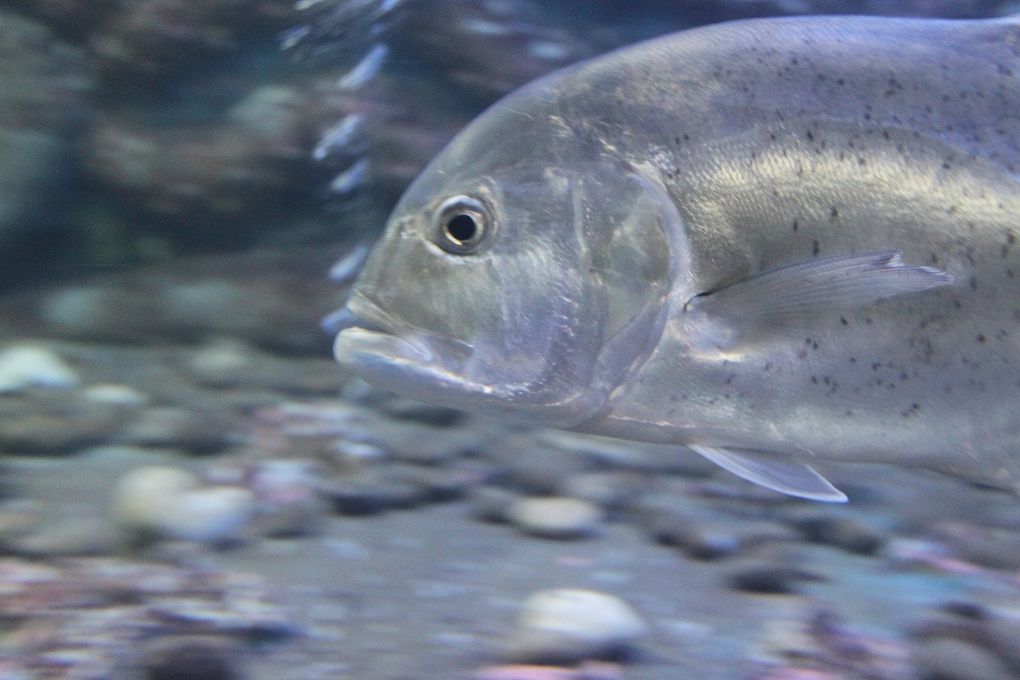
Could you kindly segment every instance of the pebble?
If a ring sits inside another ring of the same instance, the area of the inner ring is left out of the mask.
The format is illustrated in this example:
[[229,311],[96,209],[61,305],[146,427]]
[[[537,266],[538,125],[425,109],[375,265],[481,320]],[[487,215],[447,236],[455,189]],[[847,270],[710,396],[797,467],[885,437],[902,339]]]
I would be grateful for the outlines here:
[[[16,559],[0,559],[3,587],[0,591],[0,612],[5,622],[4,653],[0,663],[0,675],[6,680],[43,677],[64,680],[92,678],[170,679],[238,678],[240,658],[232,653],[258,640],[267,642],[298,633],[295,623],[271,595],[270,585],[254,575],[200,565],[176,566],[154,562],[101,557],[86,559],[52,560],[46,563]],[[168,673],[176,667],[181,674]]]
[[134,469],[123,476],[119,481],[114,491],[113,500],[113,512],[118,521],[125,527],[151,528],[160,526],[167,514],[181,495],[198,487],[199,479],[194,474],[177,468],[158,466],[149,466]]
[[124,424],[124,414],[121,408],[83,401],[76,393],[47,391],[13,395],[0,401],[0,446],[10,453],[27,454],[63,454],[91,445],[109,441],[116,436]]
[[524,493],[535,495],[549,495],[557,493],[566,484],[567,480],[590,470],[591,459],[583,453],[571,451],[554,451],[540,446],[529,436],[513,436],[485,448],[485,453],[502,471],[510,485]]
[[221,637],[191,635],[154,639],[143,652],[144,680],[237,680],[242,677],[239,667],[239,652],[238,645]]
[[44,509],[43,505],[40,501],[32,499],[11,499],[7,498],[0,502],[0,545],[4,552],[10,552],[9,546],[39,530],[43,523],[42,516]]
[[414,400],[403,398],[395,398],[381,404],[382,411],[401,420],[409,420],[439,428],[453,427],[463,423],[469,418],[464,412],[440,406],[424,403]]
[[817,581],[822,580],[820,576],[811,572],[799,568],[764,563],[745,566],[731,573],[727,580],[730,587],[736,590],[750,593],[783,595],[796,593],[797,583],[807,581]]
[[425,490],[404,479],[395,478],[392,470],[384,471],[370,468],[363,471],[329,480],[324,482],[320,490],[332,503],[337,512],[347,515],[372,515],[392,509],[407,508],[420,504],[426,500],[427,494]]
[[471,513],[475,518],[484,522],[503,523],[508,521],[508,512],[519,496],[503,488],[492,486],[481,486],[474,489],[471,494]]
[[114,491],[113,512],[120,525],[135,536],[183,540],[219,545],[236,542],[242,539],[245,531],[255,512],[255,500],[251,492],[244,488],[228,486],[201,486],[197,477],[190,472],[172,467],[150,466],[133,470],[120,479]]
[[258,527],[261,534],[272,536],[295,536],[305,534],[315,529],[327,512],[327,503],[318,495],[318,479],[322,472],[313,461],[276,459],[257,462],[248,474],[248,486],[252,491],[258,505]]
[[514,525],[526,533],[546,538],[559,539],[570,539],[581,538],[593,535],[598,529],[603,517],[603,513],[600,508],[584,500],[565,497],[529,497],[515,500],[507,510],[507,519]]
[[[24,282],[25,278],[41,279],[49,269],[50,255],[64,248],[66,209],[72,190],[71,158],[77,158],[77,132],[90,122],[89,92],[93,86],[90,58],[81,50],[68,46],[42,25],[8,10],[9,2],[0,13],[0,148],[0,247],[5,262],[0,277],[5,285]],[[28,3],[27,13],[37,9],[37,3]]]
[[100,404],[126,407],[145,406],[149,401],[148,396],[127,385],[112,383],[103,383],[86,387],[82,392],[82,396],[88,401]]
[[1014,616],[1010,617],[995,617],[988,623],[988,635],[990,644],[1004,661],[1010,665],[1017,677],[1020,677],[1020,618]]
[[116,536],[109,523],[98,518],[73,517],[50,523],[44,524],[29,534],[12,541],[8,547],[11,552],[20,556],[36,558],[107,555],[113,552],[117,546]]
[[923,622],[914,632],[917,637],[925,640],[938,639],[951,639],[965,641],[994,652],[1020,677],[1020,603],[998,597],[994,606],[987,607],[981,604],[967,601],[952,601],[940,607],[933,617]]
[[472,484],[477,483],[477,479],[471,471],[462,471],[453,466],[441,468],[413,466],[405,466],[402,477],[422,490],[425,502],[433,503],[453,501],[464,497]]
[[542,663],[573,663],[588,659],[602,659],[626,654],[647,631],[647,626],[636,612],[621,599],[608,593],[579,589],[554,589],[535,592],[523,604],[517,627],[510,640],[509,647],[511,657],[518,661]]
[[932,535],[952,548],[956,555],[968,561],[995,569],[1015,570],[1020,569],[1020,531],[985,526],[963,521],[945,521],[932,526],[929,530]]
[[587,661],[575,667],[565,667],[542,665],[518,664],[491,666],[481,669],[473,676],[473,680],[622,680],[623,676],[620,665],[612,662]]
[[377,439],[378,443],[391,452],[396,459],[417,465],[442,466],[477,448],[479,439],[478,434],[469,429],[446,428],[391,421],[386,421]]
[[787,613],[781,614],[764,622],[759,636],[755,643],[754,656],[778,662],[789,660],[822,658],[826,654],[813,634],[804,614],[798,610]]
[[646,482],[643,476],[627,471],[598,471],[579,474],[568,478],[559,491],[560,495],[581,499],[611,511],[618,510],[639,495]]
[[0,394],[20,391],[32,387],[63,389],[74,387],[79,383],[78,373],[53,351],[31,345],[15,345],[0,352]]
[[152,447],[168,446],[181,448],[193,453],[204,454],[221,450],[230,445],[232,435],[239,425],[225,414],[167,406],[147,408],[121,432],[119,441],[124,444]]
[[920,643],[913,652],[914,660],[924,680],[1002,680],[1016,676],[1003,662],[987,650],[965,641],[949,638],[933,638]]
[[713,560],[732,556],[741,550],[741,539],[731,531],[722,527],[704,526],[687,517],[674,513],[661,513],[652,523],[651,531],[656,541],[663,545],[678,548],[691,558],[703,560]]
[[194,382],[204,387],[252,392],[261,390],[304,395],[327,395],[333,398],[341,388],[345,379],[344,373],[338,370],[331,357],[290,356],[263,351],[243,339],[227,336],[218,336],[186,354],[183,367]]
[[187,367],[194,377],[204,384],[213,385],[229,385],[235,382],[237,374],[248,371],[253,363],[255,353],[248,343],[231,338],[221,337],[209,342],[192,353],[187,362]]
[[855,519],[847,517],[817,516],[796,521],[794,525],[806,540],[839,548],[851,553],[866,555],[874,555],[884,546],[886,539],[882,532]]
[[772,668],[766,671],[761,676],[756,676],[756,680],[846,680],[847,676],[841,673],[810,668],[790,666],[782,666]]

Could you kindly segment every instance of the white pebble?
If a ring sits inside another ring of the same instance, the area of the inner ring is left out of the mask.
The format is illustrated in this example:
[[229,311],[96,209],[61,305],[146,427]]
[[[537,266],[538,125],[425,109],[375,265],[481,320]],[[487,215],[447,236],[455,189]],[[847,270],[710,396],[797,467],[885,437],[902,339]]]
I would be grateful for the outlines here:
[[251,492],[242,488],[226,486],[201,487],[197,477],[190,472],[172,467],[149,466],[132,470],[120,480],[114,492],[113,512],[119,523],[130,531],[167,539],[188,540],[214,544],[238,540],[254,515],[255,503]]
[[167,515],[172,512],[181,495],[198,487],[199,479],[190,472],[176,468],[161,466],[147,466],[134,469],[120,479],[113,493],[113,512],[119,523],[128,528],[143,530],[158,530],[163,524]]
[[620,653],[630,647],[646,633],[647,626],[632,608],[616,596],[596,591],[577,589],[553,589],[538,592],[530,596],[523,605],[516,631],[511,640],[510,649],[512,656],[518,660],[568,663]]
[[83,331],[92,331],[97,329],[97,320],[102,318],[108,302],[107,295],[102,289],[87,287],[63,289],[44,298],[40,312],[41,319],[48,325],[68,330]]
[[219,377],[247,370],[253,362],[253,351],[245,342],[231,338],[221,337],[213,340],[196,350],[190,358],[188,363],[191,370],[202,377]]
[[577,538],[590,535],[596,531],[602,519],[602,512],[600,508],[584,500],[566,497],[531,497],[517,500],[508,508],[507,515],[509,521],[527,533],[548,538]]
[[245,488],[225,486],[210,486],[182,494],[173,513],[164,521],[163,532],[169,538],[216,544],[236,542],[244,538],[245,530],[255,514],[255,502],[252,493]]
[[19,345],[7,349],[0,353],[0,393],[16,392],[29,387],[62,388],[74,387],[79,381],[77,373],[56,354],[43,348],[30,345]]
[[299,535],[309,532],[328,511],[327,503],[316,492],[323,472],[313,461],[296,459],[263,460],[252,468],[248,485],[259,508],[259,529],[264,534],[275,536]]
[[141,406],[147,404],[149,400],[146,395],[127,385],[111,383],[91,385],[83,390],[84,398],[92,402],[117,406]]

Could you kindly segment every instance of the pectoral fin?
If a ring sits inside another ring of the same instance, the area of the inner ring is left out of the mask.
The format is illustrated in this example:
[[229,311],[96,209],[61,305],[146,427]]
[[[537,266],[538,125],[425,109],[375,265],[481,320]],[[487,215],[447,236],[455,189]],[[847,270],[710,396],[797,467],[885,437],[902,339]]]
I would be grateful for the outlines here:
[[832,310],[859,307],[897,296],[920,292],[953,283],[953,276],[932,267],[906,265],[896,250],[868,254],[822,258],[783,267],[753,276],[721,289],[693,297],[685,307],[693,332],[704,344],[725,349],[756,333],[800,332],[806,328],[813,317]]
[[812,468],[805,464],[768,458],[764,454],[700,445],[691,445],[691,449],[721,467],[744,479],[785,494],[825,502],[847,502],[847,496],[836,488]]

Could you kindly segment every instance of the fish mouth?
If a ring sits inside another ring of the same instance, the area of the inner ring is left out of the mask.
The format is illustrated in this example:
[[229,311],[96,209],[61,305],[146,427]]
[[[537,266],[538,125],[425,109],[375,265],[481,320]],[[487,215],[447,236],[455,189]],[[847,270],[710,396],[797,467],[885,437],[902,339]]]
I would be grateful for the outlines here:
[[414,386],[434,388],[441,384],[448,386],[463,382],[459,376],[471,354],[471,346],[461,341],[443,338],[399,323],[374,303],[358,293],[351,297],[345,309],[336,315],[340,328],[334,343],[334,356],[339,363],[367,381],[409,396],[427,394]]
[[537,423],[569,427],[591,419],[607,398],[601,391],[584,390],[550,402],[541,390],[533,391],[528,384],[508,384],[476,377],[473,356],[477,346],[462,340],[439,335],[399,322],[361,294],[355,293],[341,314],[344,324],[334,343],[334,357],[348,371],[376,387],[432,404],[501,416],[512,410],[524,419]]

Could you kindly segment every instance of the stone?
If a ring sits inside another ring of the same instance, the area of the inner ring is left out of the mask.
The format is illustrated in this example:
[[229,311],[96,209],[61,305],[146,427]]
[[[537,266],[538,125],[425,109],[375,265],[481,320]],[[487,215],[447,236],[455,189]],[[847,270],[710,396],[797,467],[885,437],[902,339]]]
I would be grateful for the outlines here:
[[113,495],[112,508],[115,517],[122,526],[140,530],[159,529],[181,495],[198,487],[200,482],[197,476],[190,472],[182,469],[164,466],[148,466],[136,468],[124,475],[118,482]]
[[508,512],[519,496],[503,488],[492,486],[482,486],[473,490],[471,494],[471,512],[474,517],[484,522],[503,523],[508,521]]
[[522,661],[549,663],[572,663],[589,659],[611,658],[627,654],[647,631],[647,626],[638,614],[624,601],[612,594],[582,589],[553,589],[533,593],[523,604],[516,629],[509,642],[511,658]]
[[234,421],[225,414],[196,409],[189,409],[173,406],[153,406],[142,411],[137,418],[128,424],[120,434],[119,443],[134,445],[180,448],[195,453],[203,454],[222,450],[231,444],[231,435],[235,425]]
[[203,384],[216,385],[230,385],[237,382],[237,375],[248,372],[257,358],[253,350],[247,343],[233,338],[219,337],[198,348],[188,359],[187,366],[193,376]]
[[5,680],[28,678],[130,678],[137,680],[240,678],[242,653],[255,652],[255,645],[299,633],[289,614],[270,594],[273,589],[259,577],[195,562],[183,567],[149,561],[99,557],[48,561],[0,560],[5,585],[0,592],[0,613],[6,626],[2,670]]
[[689,517],[673,513],[663,513],[652,522],[652,533],[657,542],[663,545],[678,548],[691,558],[705,560],[714,560],[734,555],[741,550],[741,539],[730,530],[721,526],[705,526]]
[[471,680],[623,680],[623,672],[620,664],[612,662],[592,661],[587,661],[575,667],[567,667],[527,664],[515,664],[488,666],[479,670],[472,676]]
[[88,386],[82,390],[83,399],[100,404],[129,407],[144,406],[149,402],[148,396],[128,385],[113,383],[102,383]]
[[11,553],[26,557],[41,558],[108,555],[117,548],[116,536],[109,523],[98,518],[88,517],[74,517],[41,526],[29,534],[11,542],[8,547]]
[[113,498],[113,513],[120,525],[134,537],[182,540],[218,545],[236,542],[244,538],[247,527],[254,517],[256,507],[253,494],[245,488],[226,486],[202,486],[198,477],[182,469],[159,466],[136,468],[125,475],[117,484]]
[[454,501],[464,497],[467,493],[469,488],[477,481],[470,471],[463,471],[452,465],[445,467],[435,467],[413,466],[408,465],[402,468],[402,478],[418,487],[423,492],[425,502],[434,503]]
[[[73,178],[71,158],[73,152],[76,129],[89,113],[86,97],[93,85],[85,56],[80,50],[61,43],[42,25],[6,11],[0,11],[0,249],[6,254],[0,280],[13,282],[25,275],[37,275],[42,256],[51,248],[53,231],[65,219]],[[32,255],[26,258],[10,256],[16,249]]]
[[346,475],[324,482],[321,488],[322,492],[334,506],[335,511],[347,515],[372,515],[392,509],[406,508],[421,504],[427,497],[423,489],[404,479],[396,479],[391,475],[376,469],[369,469],[354,474]]
[[581,538],[593,535],[598,529],[603,517],[602,511],[596,506],[584,500],[565,497],[528,497],[515,500],[507,510],[507,519],[514,525],[526,533],[546,538],[561,539],[570,539]]
[[920,672],[920,677],[926,680],[1001,680],[1016,676],[1004,663],[989,651],[965,641],[949,638],[933,638],[920,643],[915,649],[913,655],[914,661]]
[[74,391],[33,390],[22,395],[12,395],[0,400],[0,446],[9,453],[26,454],[65,454],[90,446],[109,442],[117,436],[124,424],[124,413],[121,407],[85,401]]
[[734,589],[740,591],[759,594],[782,595],[792,594],[796,592],[797,584],[806,581],[818,581],[823,580],[820,576],[812,572],[796,567],[763,563],[750,563],[742,566],[731,573],[727,580],[729,586]]
[[217,545],[225,545],[240,542],[247,537],[247,528],[254,517],[256,508],[253,496],[248,489],[226,486],[211,486],[189,491],[180,495],[169,516],[163,519],[161,530],[167,537]]
[[79,383],[79,378],[75,370],[55,353],[44,348],[32,345],[15,345],[0,352],[0,394],[20,391],[32,387],[63,389],[74,387]]
[[313,462],[308,460],[275,459],[257,462],[247,473],[247,485],[254,495],[258,508],[257,528],[261,534],[272,536],[297,536],[312,532],[319,525],[327,510],[327,502],[318,494],[318,480],[323,471]]
[[209,0],[199,3],[182,0],[146,0],[142,2],[120,2],[117,7],[99,27],[90,40],[90,48],[104,76],[115,82],[139,83],[157,87],[189,67],[208,62],[218,55],[235,53],[258,32],[282,30],[289,8],[288,0],[254,0],[250,3],[233,0]]
[[[27,308],[0,304],[0,321],[18,330],[22,335],[44,333],[48,337],[158,344],[167,342],[196,343],[218,336],[236,339],[262,349],[282,350],[286,355],[318,356],[310,375],[299,377],[302,384],[318,385],[315,390],[338,392],[343,374],[335,365],[327,372],[331,339],[318,327],[318,314],[336,304],[336,295],[325,278],[308,275],[327,266],[328,254],[321,249],[294,248],[290,249],[265,249],[213,256],[184,256],[168,261],[109,273],[88,282],[72,282],[32,297]],[[271,368],[272,380],[281,380],[278,366],[293,369],[297,362],[280,361]],[[261,373],[260,363],[269,355],[255,354],[252,367]]]
[[601,507],[609,513],[620,509],[637,496],[646,484],[644,476],[626,471],[596,471],[579,474],[568,478],[559,491],[562,495],[585,500]]
[[570,451],[554,451],[536,444],[532,437],[522,435],[506,438],[485,448],[484,455],[494,463],[506,478],[507,484],[527,494],[536,495],[550,495],[558,493],[569,479],[590,470],[592,465],[590,457],[584,452]]
[[148,644],[143,654],[144,680],[238,680],[243,677],[240,668],[240,646],[221,637],[205,636],[175,636],[155,640]]
[[220,336],[206,342],[191,353],[186,362],[186,368],[192,380],[205,387],[239,390],[248,393],[263,389],[286,393],[335,395],[343,384],[343,376],[331,358],[315,359],[304,357],[297,359],[264,352],[238,337]]
[[1014,603],[1012,607],[1005,607],[997,609],[989,618],[987,625],[987,638],[988,646],[996,652],[1011,668],[1016,675],[1020,678],[1020,603]]
[[410,420],[435,427],[442,428],[454,427],[463,423],[469,417],[464,412],[445,407],[432,404],[428,404],[405,398],[395,398],[383,404],[383,410],[388,414],[401,420]]
[[794,525],[806,540],[839,548],[855,554],[872,555],[879,551],[887,540],[882,532],[856,519],[848,517],[816,516],[795,521]]
[[984,526],[971,522],[953,520],[940,522],[929,528],[929,533],[950,547],[956,555],[968,561],[995,569],[1014,570],[1020,569],[1020,531],[995,527]]

